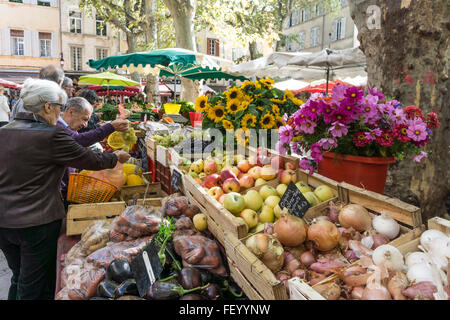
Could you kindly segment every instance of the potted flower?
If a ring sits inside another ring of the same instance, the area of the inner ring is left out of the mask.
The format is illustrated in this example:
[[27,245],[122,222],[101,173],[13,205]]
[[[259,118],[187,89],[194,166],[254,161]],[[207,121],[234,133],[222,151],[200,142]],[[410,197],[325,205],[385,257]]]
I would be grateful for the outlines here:
[[[286,125],[279,129],[279,140],[278,150],[283,154],[290,151],[304,156],[300,161],[300,167],[313,173],[313,162],[318,163],[318,173],[337,181],[343,181],[379,193],[383,193],[387,174],[388,166],[398,160],[402,160],[406,155],[415,154],[414,161],[419,162],[428,154],[422,150],[433,134],[432,130],[440,126],[436,113],[430,113],[425,117],[417,106],[402,107],[401,103],[395,100],[388,99],[380,92],[376,88],[372,89],[366,94],[359,88],[340,85],[333,88],[331,97],[320,94],[313,94],[303,106],[289,118]],[[304,155],[309,152],[309,158]]]
[[283,119],[283,115],[290,115],[298,109],[304,102],[294,97],[293,93],[288,90],[284,91],[273,87],[274,81],[269,78],[254,81],[246,81],[240,86],[232,86],[227,91],[208,97],[204,95],[200,96],[196,99],[195,106],[197,112],[204,114],[204,119],[202,123],[203,129],[215,128],[220,130],[225,134],[227,130],[236,130],[240,129],[245,135],[236,134],[236,141],[240,144],[248,144],[248,129],[265,129],[269,130],[269,136],[271,129],[278,129],[286,124],[287,117]]

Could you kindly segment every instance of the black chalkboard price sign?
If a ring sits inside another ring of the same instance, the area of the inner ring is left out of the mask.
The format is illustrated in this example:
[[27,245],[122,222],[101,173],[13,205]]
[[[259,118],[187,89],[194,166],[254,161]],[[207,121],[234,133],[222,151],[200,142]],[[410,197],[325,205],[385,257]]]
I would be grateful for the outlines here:
[[181,189],[179,188],[182,180],[182,175],[178,170],[174,169],[173,170],[171,178],[171,186],[174,191],[177,192]]
[[297,187],[293,182],[291,181],[282,198],[279,203],[281,209],[287,208],[290,214],[294,215],[301,218],[304,216],[310,207],[310,204]]

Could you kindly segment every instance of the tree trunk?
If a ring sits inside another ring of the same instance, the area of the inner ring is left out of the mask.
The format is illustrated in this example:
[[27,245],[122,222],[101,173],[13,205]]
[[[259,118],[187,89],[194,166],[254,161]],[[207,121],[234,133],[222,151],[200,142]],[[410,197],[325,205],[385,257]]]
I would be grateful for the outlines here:
[[[391,166],[385,192],[390,195],[420,206],[424,223],[431,217],[445,215],[445,202],[450,194],[449,182],[450,174],[450,152],[449,145],[450,115],[448,74],[449,58],[448,38],[449,39],[448,0],[349,0],[352,17],[358,29],[358,39],[367,59],[367,69],[370,87],[379,87],[387,97],[394,98],[406,105],[417,105],[425,112],[435,111],[438,115],[441,125],[425,149],[430,155],[418,165],[409,157]],[[378,17],[375,21],[368,17]]]
[[[133,53],[137,51],[137,37],[133,33],[129,32],[126,33],[127,37],[127,47],[128,45],[127,53]],[[132,73],[131,76],[132,80],[137,81],[135,82],[140,82],[140,78],[139,74],[135,72],[136,73]]]
[[[163,0],[169,10],[173,19],[176,35],[176,43],[177,47],[195,51],[195,43],[194,24],[193,22],[196,10],[197,0]],[[195,101],[199,94],[195,87],[193,81],[183,78],[181,80],[181,100]]]
[[250,56],[250,60],[253,60],[257,58],[258,51],[257,50],[257,44],[254,40],[253,42],[249,43],[249,50]]
[[[156,9],[156,0],[144,0],[145,10],[145,15],[148,20],[146,24],[145,32],[145,36],[148,43],[152,43],[151,49],[157,49],[155,48],[157,38],[156,31],[156,26],[154,16]],[[159,77],[149,74],[145,77],[147,78],[146,94],[148,103],[156,104],[161,101],[159,89]]]

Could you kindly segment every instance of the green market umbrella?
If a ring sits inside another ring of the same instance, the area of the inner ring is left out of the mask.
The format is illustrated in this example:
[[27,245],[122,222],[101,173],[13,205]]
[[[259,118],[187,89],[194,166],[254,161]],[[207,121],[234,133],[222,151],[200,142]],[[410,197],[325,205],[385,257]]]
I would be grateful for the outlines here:
[[[131,73],[136,72],[143,74],[151,74],[158,76],[161,71],[165,71],[176,78],[184,73],[198,69],[199,67],[219,70],[225,67],[231,67],[234,62],[214,56],[207,55],[189,50],[178,48],[171,48],[169,49],[163,49],[144,52],[139,52],[128,54],[108,57],[100,60],[89,60],[88,65],[93,68],[98,69],[102,68],[106,69],[118,67],[128,69]],[[176,82],[175,84],[175,98],[176,96]]]
[[232,80],[238,80],[245,81],[250,79],[243,76],[238,76],[232,75],[218,69],[198,66],[198,67],[190,69],[186,71],[180,70],[176,70],[176,66],[172,65],[168,67],[171,70],[161,70],[159,76],[162,77],[167,77],[180,76],[192,80],[203,80],[212,79],[210,80],[216,79],[221,80],[219,79]]

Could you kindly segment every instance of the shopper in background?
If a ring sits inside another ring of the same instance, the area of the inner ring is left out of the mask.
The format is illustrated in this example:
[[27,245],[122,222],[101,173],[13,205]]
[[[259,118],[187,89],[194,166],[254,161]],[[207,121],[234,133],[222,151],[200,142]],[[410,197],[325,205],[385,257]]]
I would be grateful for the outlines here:
[[72,79],[65,77],[62,84],[62,88],[66,91],[68,98],[72,98],[74,95],[74,87]]
[[[56,83],[60,86],[62,85],[64,78],[64,72],[60,67],[52,65],[47,65],[40,70],[39,75],[39,79],[52,81]],[[18,113],[21,112],[26,112],[28,111],[24,109],[22,100],[20,98],[13,107],[10,116],[10,121],[13,121]]]
[[114,168],[118,161],[124,163],[130,158],[129,154],[121,151],[113,153],[95,153],[81,146],[62,128],[56,125],[61,112],[61,107],[67,103],[67,94],[54,82],[44,80],[26,79],[20,96],[28,113],[19,113],[13,122],[0,129],[0,141],[6,141],[0,154],[0,228],[0,247],[13,274],[9,291],[8,300],[53,300],[56,284],[56,268],[57,242],[65,212],[60,191],[60,184],[65,168],[69,166],[80,169],[95,170]]
[[[82,89],[78,95],[78,97],[80,97],[84,98],[93,106],[98,103],[100,99],[94,90]],[[79,132],[81,133],[96,129],[101,126],[98,124],[100,121],[99,117],[93,112],[92,113],[88,123],[86,127],[81,129]]]
[[9,105],[8,99],[4,94],[4,87],[2,86],[0,86],[0,127],[2,127],[9,123],[10,108]]

